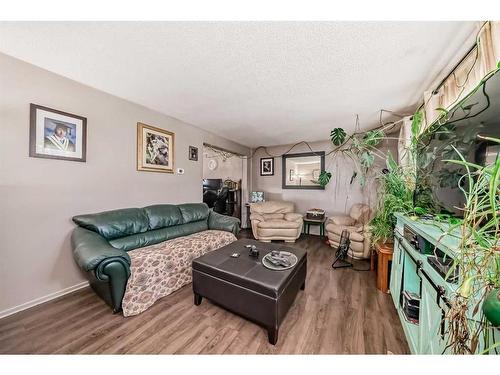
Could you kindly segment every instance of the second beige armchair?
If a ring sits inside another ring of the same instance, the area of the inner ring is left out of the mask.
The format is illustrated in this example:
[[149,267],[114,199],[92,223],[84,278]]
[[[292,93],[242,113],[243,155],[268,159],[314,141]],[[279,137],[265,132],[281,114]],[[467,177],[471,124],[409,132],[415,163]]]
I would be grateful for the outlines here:
[[326,228],[329,242],[331,247],[338,247],[342,231],[345,229],[350,232],[350,249],[348,255],[356,259],[364,259],[370,257],[370,232],[367,224],[370,220],[371,212],[369,206],[362,204],[354,204],[351,209],[349,216],[337,216],[331,217],[327,223]]
[[256,239],[263,242],[271,242],[271,240],[283,240],[286,242],[294,242],[301,235],[303,223],[302,215],[294,212],[294,205],[292,202],[276,201],[268,201],[266,202],[252,203],[250,206],[250,217],[253,234]]

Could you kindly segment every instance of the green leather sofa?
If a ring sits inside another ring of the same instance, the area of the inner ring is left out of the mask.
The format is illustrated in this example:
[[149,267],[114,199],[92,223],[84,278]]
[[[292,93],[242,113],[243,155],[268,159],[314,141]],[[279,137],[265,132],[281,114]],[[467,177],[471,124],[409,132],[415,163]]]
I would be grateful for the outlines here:
[[94,291],[117,312],[121,309],[121,305],[130,273],[130,258],[127,252],[134,249],[159,243],[164,241],[210,229],[229,231],[237,235],[240,228],[240,222],[237,218],[221,215],[210,210],[205,203],[189,203],[177,205],[154,205],[142,208],[129,208],[84,215],[73,216],[73,221],[79,226],[73,230],[71,239],[75,261],[85,273]]

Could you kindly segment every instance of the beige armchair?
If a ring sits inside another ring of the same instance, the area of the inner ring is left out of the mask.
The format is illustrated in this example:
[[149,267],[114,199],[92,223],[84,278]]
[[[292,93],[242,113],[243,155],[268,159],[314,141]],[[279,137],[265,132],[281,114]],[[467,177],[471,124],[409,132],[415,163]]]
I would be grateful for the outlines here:
[[370,232],[367,224],[370,220],[371,212],[369,206],[362,204],[354,204],[351,209],[349,216],[334,216],[329,219],[326,226],[326,230],[330,246],[334,247],[338,247],[342,231],[345,229],[350,232],[350,245],[349,256],[355,259],[365,259],[370,257]]
[[294,212],[294,206],[293,202],[275,201],[252,203],[250,206],[250,217],[253,234],[256,239],[263,242],[269,242],[272,240],[283,240],[286,242],[294,242],[301,234],[303,223],[302,215]]

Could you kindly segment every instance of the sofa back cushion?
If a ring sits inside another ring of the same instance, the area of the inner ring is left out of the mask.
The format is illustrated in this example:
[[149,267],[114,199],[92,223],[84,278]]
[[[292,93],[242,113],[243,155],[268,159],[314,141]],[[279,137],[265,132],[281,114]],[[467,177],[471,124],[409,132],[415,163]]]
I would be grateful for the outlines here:
[[265,201],[267,202],[252,203],[250,207],[252,213],[265,214],[281,214],[290,213],[294,212],[294,202],[278,201]]
[[126,251],[148,245],[154,244],[174,238],[191,234],[208,229],[208,222],[209,210],[207,205],[203,203],[190,203],[178,205],[154,205],[143,208],[131,208],[109,211],[93,214],[74,216],[73,220],[77,225],[98,233],[110,242],[112,246]]
[[150,230],[173,226],[178,225],[183,223],[183,216],[180,209],[177,205],[161,204],[163,205],[155,205],[144,207],[144,210],[149,219],[149,226]]
[[363,225],[368,223],[370,219],[371,213],[370,207],[368,205],[362,204],[354,204],[351,209],[350,212],[350,217],[352,217],[358,223]]
[[185,223],[189,223],[203,220],[206,221],[208,220],[209,210],[208,206],[204,203],[187,203],[178,205],[178,209],[179,208],[182,215],[183,221]]
[[149,220],[144,210],[139,208],[128,208],[92,214],[80,215],[73,217],[73,221],[78,225],[87,229],[98,233],[106,239],[110,240],[139,233],[146,232],[149,228]]

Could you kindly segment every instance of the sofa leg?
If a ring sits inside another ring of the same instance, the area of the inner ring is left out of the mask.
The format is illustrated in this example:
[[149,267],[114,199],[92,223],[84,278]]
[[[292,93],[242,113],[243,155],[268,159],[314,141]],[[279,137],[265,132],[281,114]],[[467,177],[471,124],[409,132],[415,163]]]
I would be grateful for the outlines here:
[[276,345],[278,338],[278,328],[274,327],[269,327],[268,330],[268,340],[270,344],[275,345]]
[[198,306],[201,304],[202,300],[203,297],[201,295],[194,293],[194,303],[197,307]]
[[306,285],[305,281],[304,281],[300,288],[300,290],[305,290],[305,285]]

